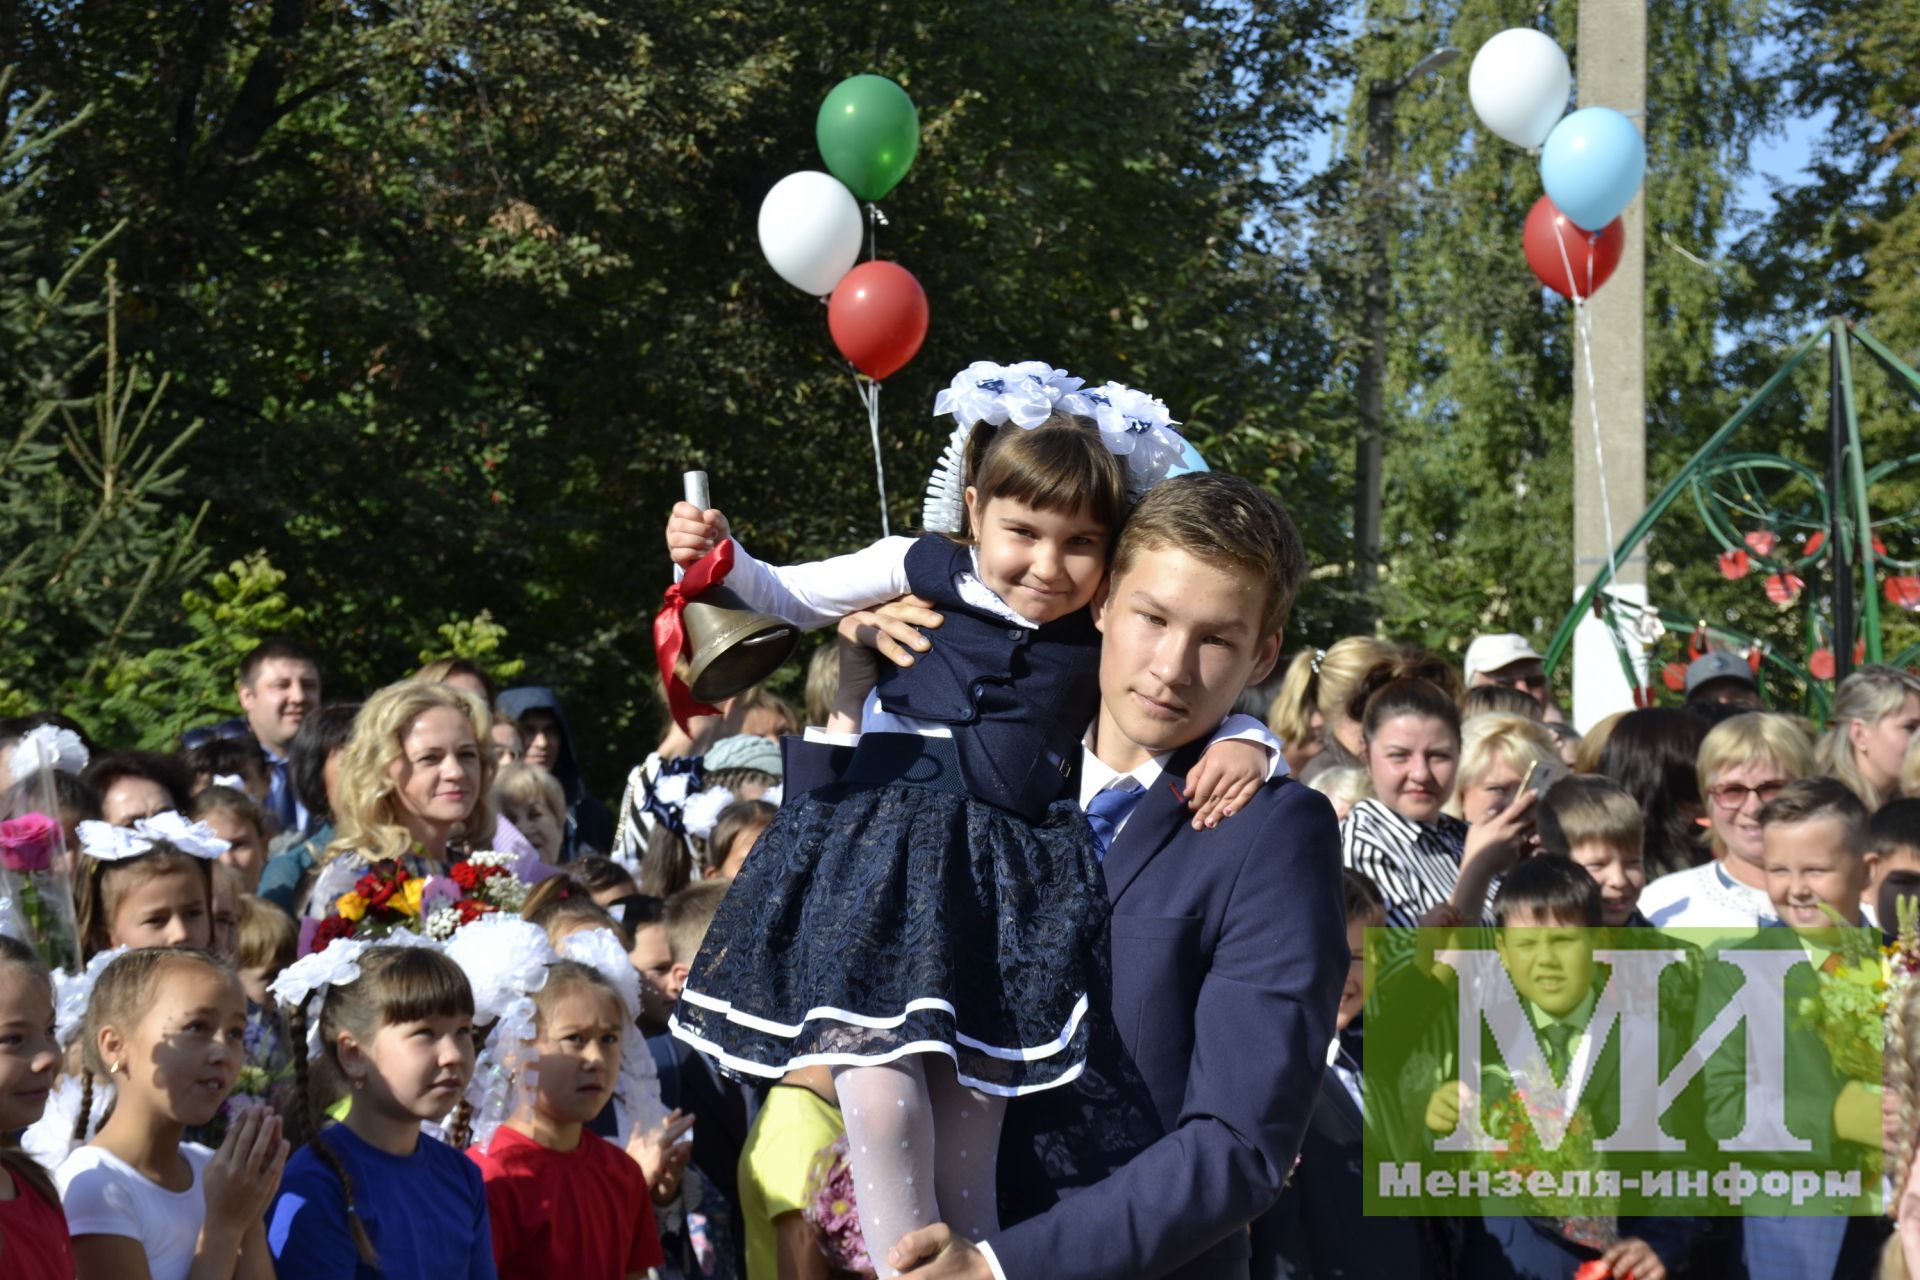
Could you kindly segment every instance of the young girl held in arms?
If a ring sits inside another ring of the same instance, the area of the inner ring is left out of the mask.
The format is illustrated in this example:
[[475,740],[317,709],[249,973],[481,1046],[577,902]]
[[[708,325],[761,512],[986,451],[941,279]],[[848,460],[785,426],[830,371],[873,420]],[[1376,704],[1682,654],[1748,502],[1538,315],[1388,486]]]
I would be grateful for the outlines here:
[[288,1155],[279,1118],[266,1108],[249,1108],[232,1120],[218,1152],[182,1140],[186,1128],[209,1123],[233,1087],[243,1060],[245,999],[233,974],[212,954],[196,948],[152,947],[125,952],[104,967],[89,997],[83,1036],[88,1090],[112,1083],[115,1101],[106,1121],[91,1141],[68,1156],[57,1171],[79,1280],[200,1280],[273,1277],[261,1222]]
[[[1067,788],[1098,706],[1099,632],[1091,610],[1130,501],[1180,466],[1185,450],[1160,402],[1114,383],[1095,391],[1043,364],[971,366],[935,404],[961,424],[930,490],[926,525],[960,535],[890,538],[851,556],[786,570],[765,567],[731,543],[729,585],[752,607],[813,627],[911,592],[945,616],[935,644],[907,666],[883,666],[850,767],[840,783],[787,799],[743,868],[706,938],[674,1016],[674,1033],[731,1069],[775,1080],[805,1065],[830,1064],[844,1115],[867,1243],[883,1277],[888,1249],[902,1234],[941,1219],[975,1240],[996,1230],[994,1157],[1006,1098],[1070,1083],[1085,1065],[1089,979],[1107,900],[1099,863],[1124,816],[1108,816],[1097,796],[1091,823]],[[1216,742],[1187,781],[1202,825],[1231,813],[1266,779],[1279,744],[1245,716],[1216,737],[1253,736],[1261,745]],[[668,527],[669,552],[684,567],[728,538],[724,516],[680,503]]]
[[[341,940],[287,968],[272,990],[289,1007],[296,1066],[309,1106],[307,1144],[289,1164],[282,1192],[268,1217],[268,1240],[281,1280],[310,1277],[461,1277],[488,1280],[495,1276],[484,1191],[478,1171],[457,1150],[421,1132],[422,1121],[436,1121],[454,1111],[474,1071],[473,993],[461,969],[430,944],[404,946]],[[350,1101],[344,1121],[320,1129],[327,1101],[306,1080],[308,1054],[320,1055],[329,1092],[344,1086]],[[318,1047],[307,1036],[307,999],[318,995]]]
[[13,1136],[39,1119],[57,1075],[60,1057],[54,1031],[54,1007],[50,974],[32,947],[0,933],[0,1252],[11,1280],[72,1280],[75,1273],[68,1228],[58,1193],[48,1173],[11,1140]]

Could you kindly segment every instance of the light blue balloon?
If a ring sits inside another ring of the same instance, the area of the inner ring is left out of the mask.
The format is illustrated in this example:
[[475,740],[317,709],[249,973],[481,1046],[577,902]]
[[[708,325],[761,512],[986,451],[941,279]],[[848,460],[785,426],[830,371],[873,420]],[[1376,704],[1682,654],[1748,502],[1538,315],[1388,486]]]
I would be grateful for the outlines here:
[[1541,151],[1540,170],[1545,191],[1559,211],[1579,227],[1590,232],[1600,232],[1628,206],[1641,185],[1645,167],[1645,144],[1639,132],[1628,118],[1613,109],[1594,107],[1581,109],[1564,117],[1549,135]]
[[1188,474],[1209,472],[1210,468],[1195,446],[1183,438],[1184,449],[1181,459],[1168,470],[1167,479]]

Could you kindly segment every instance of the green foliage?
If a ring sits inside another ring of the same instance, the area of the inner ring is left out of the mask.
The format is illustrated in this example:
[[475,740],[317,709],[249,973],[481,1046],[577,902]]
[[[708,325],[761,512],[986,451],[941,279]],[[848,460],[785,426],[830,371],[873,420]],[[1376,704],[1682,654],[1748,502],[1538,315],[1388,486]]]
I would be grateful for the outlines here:
[[[1480,131],[1465,96],[1466,60],[1449,73],[1410,84],[1398,97],[1395,184],[1388,198],[1395,223],[1382,614],[1389,633],[1457,653],[1477,632],[1513,629],[1544,644],[1573,599],[1571,411],[1576,354],[1570,308],[1541,290],[1520,252],[1523,220],[1541,191],[1535,158]],[[1730,190],[1764,114],[1763,95],[1747,74],[1755,43],[1757,0],[1698,0],[1648,6],[1648,475],[1657,484],[1669,476],[1737,402],[1713,356],[1716,327],[1729,299],[1744,283],[1737,273],[1698,266],[1690,257],[1709,255],[1729,216]],[[1335,281],[1343,356],[1356,362],[1366,255],[1358,231],[1366,196],[1357,168],[1364,144],[1367,84],[1402,76],[1427,50],[1449,43],[1469,53],[1504,27],[1534,25],[1556,38],[1577,64],[1575,0],[1536,5],[1500,0],[1371,3],[1354,42],[1355,88],[1346,116],[1347,191],[1323,244],[1326,271]]]
[[436,628],[439,644],[422,649],[418,657],[422,665],[442,659],[459,658],[475,662],[484,667],[497,682],[504,686],[523,674],[526,668],[524,659],[506,657],[507,629],[494,620],[490,611],[484,610],[471,619],[455,619]]
[[307,611],[292,602],[283,588],[287,575],[275,568],[264,553],[255,553],[209,576],[206,591],[190,589],[180,599],[185,641],[99,664],[69,689],[65,705],[103,741],[171,751],[184,729],[237,715],[236,673],[242,656],[269,634],[302,632],[310,619]]
[[[781,0],[752,6],[653,0],[212,7],[82,6],[53,21],[39,5],[0,13],[0,41],[64,111],[95,104],[41,188],[48,225],[68,233],[125,218],[126,338],[152,366],[177,372],[167,406],[208,424],[187,448],[189,497],[212,502],[205,535],[224,559],[263,546],[313,612],[330,694],[371,687],[407,670],[443,620],[490,614],[510,629],[533,677],[580,695],[579,733],[604,786],[644,750],[658,724],[648,621],[667,579],[659,528],[685,468],[703,464],[751,547],[778,560],[846,550],[878,535],[864,417],[814,301],[789,288],[762,263],[753,232],[760,198],[784,173],[819,165],[812,133],[820,99],[845,76],[876,71],[902,83],[919,107],[923,138],[915,168],[887,199],[879,249],[914,272],[932,299],[933,329],[918,359],[886,385],[883,427],[895,525],[909,525],[946,429],[928,415],[934,392],[971,359],[1039,357],[1161,394],[1215,462],[1266,480],[1295,511],[1319,563],[1343,561],[1345,443],[1314,277],[1303,260],[1299,174],[1337,47],[1340,0],[1147,0],[873,6]],[[1303,601],[1301,627],[1321,630],[1345,609],[1332,589]]]
[[122,361],[116,329],[121,299],[112,262],[99,282],[95,269],[120,225],[98,236],[78,227],[71,236],[48,225],[42,214],[42,191],[52,177],[51,148],[70,143],[88,119],[84,110],[57,122],[46,94],[29,101],[15,92],[11,72],[0,74],[0,639],[7,663],[0,699],[13,708],[31,704],[127,644],[149,640],[162,620],[155,603],[196,572],[202,556],[193,547],[198,520],[179,511],[183,472],[179,454],[198,426],[159,422],[166,382]]

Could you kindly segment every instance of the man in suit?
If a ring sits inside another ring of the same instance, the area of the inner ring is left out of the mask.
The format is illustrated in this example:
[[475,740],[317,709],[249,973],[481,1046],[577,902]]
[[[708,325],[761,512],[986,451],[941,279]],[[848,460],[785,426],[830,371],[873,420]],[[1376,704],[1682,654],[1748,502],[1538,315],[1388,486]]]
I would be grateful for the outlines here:
[[939,1224],[901,1239],[892,1262],[913,1276],[1017,1280],[1122,1280],[1126,1277],[1244,1278],[1250,1273],[1247,1224],[1275,1203],[1295,1159],[1324,1073],[1348,961],[1336,820],[1326,798],[1285,777],[1266,783],[1240,811],[1212,828],[1195,830],[1177,786],[1245,687],[1266,678],[1278,658],[1283,624],[1306,567],[1298,532],[1272,498],[1242,479],[1211,472],[1164,481],[1142,499],[1116,545],[1107,591],[1094,608],[1103,637],[1100,712],[1082,754],[1078,793],[1106,850],[1102,863],[1112,915],[1111,988],[1101,1002],[1107,1036],[1095,1044],[1083,1081],[1016,1100],[1009,1112],[999,1163],[1005,1228],[976,1245]]

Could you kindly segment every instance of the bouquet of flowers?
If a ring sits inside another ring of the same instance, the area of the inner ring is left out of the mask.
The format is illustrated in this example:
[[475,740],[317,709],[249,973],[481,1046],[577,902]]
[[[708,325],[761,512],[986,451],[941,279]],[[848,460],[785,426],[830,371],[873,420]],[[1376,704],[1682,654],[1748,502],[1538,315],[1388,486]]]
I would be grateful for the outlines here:
[[846,1137],[842,1137],[816,1154],[808,1178],[810,1194],[802,1212],[806,1222],[815,1229],[831,1269],[838,1276],[870,1278],[876,1275],[861,1228]]
[[79,967],[74,905],[62,855],[63,833],[57,820],[36,810],[0,821],[0,929],[33,945],[51,969],[77,971]]
[[494,912],[516,913],[525,903],[530,887],[513,873],[514,855],[495,851],[480,851],[453,865],[447,878],[435,877],[429,885],[424,933],[438,940],[447,940],[461,927]]
[[322,921],[314,935],[313,946],[317,953],[341,938],[379,940],[398,930],[419,931],[422,902],[428,878],[410,875],[398,860],[384,859],[372,864],[350,890],[335,901],[336,914]]
[[[1801,999],[1797,1012],[1803,1025],[1812,1027],[1829,1055],[1834,1069],[1844,1078],[1878,1084],[1882,1079],[1893,962],[1863,929],[1842,928],[1840,949],[1833,952],[1816,972],[1816,996]],[[1837,925],[1843,925],[1836,912],[1827,909]]]

